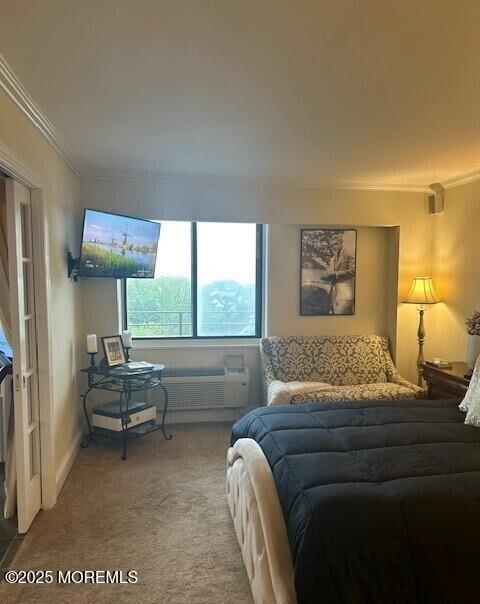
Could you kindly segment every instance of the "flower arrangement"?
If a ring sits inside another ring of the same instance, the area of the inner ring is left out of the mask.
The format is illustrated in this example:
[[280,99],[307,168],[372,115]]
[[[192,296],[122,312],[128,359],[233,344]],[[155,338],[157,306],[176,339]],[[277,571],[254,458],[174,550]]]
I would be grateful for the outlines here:
[[480,310],[476,310],[466,320],[467,332],[470,335],[480,335]]

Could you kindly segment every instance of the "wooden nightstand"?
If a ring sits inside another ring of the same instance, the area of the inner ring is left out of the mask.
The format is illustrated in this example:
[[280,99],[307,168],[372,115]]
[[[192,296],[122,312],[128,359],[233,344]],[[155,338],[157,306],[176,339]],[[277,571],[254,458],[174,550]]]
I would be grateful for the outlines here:
[[423,375],[428,387],[428,399],[432,400],[439,399],[460,399],[464,397],[469,385],[469,378],[464,377],[469,371],[466,362],[452,362],[452,367],[449,369],[441,369],[427,362],[422,365]]

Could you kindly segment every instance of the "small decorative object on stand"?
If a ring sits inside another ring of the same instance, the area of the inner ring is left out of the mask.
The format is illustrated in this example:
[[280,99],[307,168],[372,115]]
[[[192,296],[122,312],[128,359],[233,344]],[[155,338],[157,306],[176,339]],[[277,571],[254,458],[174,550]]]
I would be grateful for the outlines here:
[[466,319],[467,335],[467,363],[469,370],[469,377],[472,373],[477,359],[480,354],[480,310],[475,310],[472,315]]
[[90,354],[90,366],[93,367],[95,366],[95,356],[98,351],[97,338],[96,334],[89,334],[86,336],[87,348],[87,353]]
[[115,367],[126,363],[125,351],[121,335],[111,335],[113,336],[102,337],[102,343],[104,351],[106,363],[107,367]]
[[449,361],[441,358],[435,357],[430,360],[426,362],[440,369],[451,369],[453,364]]
[[132,347],[132,336],[130,331],[128,330],[124,330],[122,334],[122,339],[123,345],[125,349],[126,362],[130,362],[130,351]]

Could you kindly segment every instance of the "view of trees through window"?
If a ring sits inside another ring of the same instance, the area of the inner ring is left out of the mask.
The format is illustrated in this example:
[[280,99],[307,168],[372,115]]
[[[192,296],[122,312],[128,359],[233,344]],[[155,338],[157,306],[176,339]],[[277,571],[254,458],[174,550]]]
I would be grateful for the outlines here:
[[[257,272],[260,268],[257,258],[257,226],[253,224],[161,222],[155,279],[127,279],[126,304],[127,325],[134,337],[257,336]],[[196,305],[192,303],[196,291]],[[196,273],[196,284],[192,279]]]

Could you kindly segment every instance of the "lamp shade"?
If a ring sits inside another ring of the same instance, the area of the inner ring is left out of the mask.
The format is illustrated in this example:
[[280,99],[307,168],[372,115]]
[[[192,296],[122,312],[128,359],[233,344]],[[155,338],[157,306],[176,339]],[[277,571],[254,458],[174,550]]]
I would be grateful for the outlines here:
[[414,277],[410,291],[404,301],[406,303],[421,305],[428,304],[434,304],[440,301],[435,291],[431,277]]

